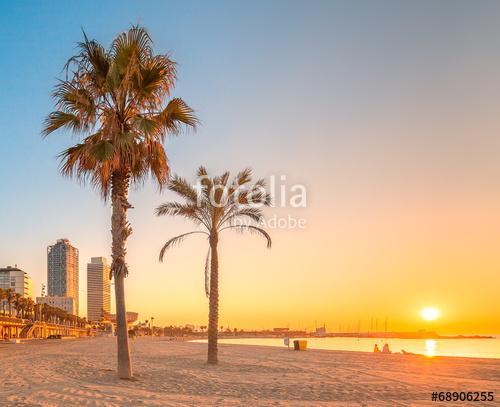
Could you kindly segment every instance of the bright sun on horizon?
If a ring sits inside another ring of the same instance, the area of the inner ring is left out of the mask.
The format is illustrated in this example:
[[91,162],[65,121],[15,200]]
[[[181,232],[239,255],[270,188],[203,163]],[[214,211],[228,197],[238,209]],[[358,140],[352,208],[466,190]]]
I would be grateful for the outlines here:
[[437,319],[440,315],[440,311],[437,309],[433,307],[427,307],[421,310],[421,317],[426,320],[428,321],[432,321]]

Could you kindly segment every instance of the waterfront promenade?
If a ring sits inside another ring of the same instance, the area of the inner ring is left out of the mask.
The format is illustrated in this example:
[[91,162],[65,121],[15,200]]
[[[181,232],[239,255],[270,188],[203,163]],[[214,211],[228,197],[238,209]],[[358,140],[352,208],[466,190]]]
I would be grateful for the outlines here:
[[4,338],[8,339],[15,338],[29,339],[36,338],[46,338],[51,335],[56,335],[80,337],[86,336],[87,332],[86,328],[74,326],[67,324],[59,324],[42,321],[32,321],[24,319],[10,317],[4,316],[0,316],[0,339]]
[[[430,400],[432,391],[494,391],[496,398],[500,397],[500,360],[390,355],[379,355],[365,353],[309,350],[305,352],[296,352],[283,348],[231,345],[220,345],[220,366],[206,366],[206,344],[171,341],[161,338],[144,337],[131,341],[136,381],[125,381],[117,379],[115,374],[116,352],[115,338],[86,338],[70,340],[43,340],[17,345],[0,345],[4,379],[0,384],[0,406],[61,406],[66,405],[111,406],[141,405],[150,406],[196,406],[200,405],[237,406],[241,405],[306,406],[345,406],[358,405],[383,406],[440,405]],[[488,403],[477,403],[482,406]]]

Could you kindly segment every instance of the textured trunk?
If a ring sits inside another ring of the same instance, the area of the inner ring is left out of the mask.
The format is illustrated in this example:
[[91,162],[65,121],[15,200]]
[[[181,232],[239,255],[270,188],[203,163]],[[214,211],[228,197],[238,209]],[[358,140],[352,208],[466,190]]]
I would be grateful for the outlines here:
[[217,346],[218,328],[218,304],[219,300],[218,285],[218,251],[217,253],[218,238],[217,234],[210,236],[211,258],[210,283],[209,306],[208,340],[208,355],[207,364],[218,364],[218,350]]
[[126,248],[125,247],[127,238],[131,233],[131,229],[126,219],[127,211],[130,207],[127,199],[128,195],[129,179],[128,174],[114,173],[112,179],[112,190],[111,194],[112,206],[112,220],[111,224],[112,242],[112,259],[111,272],[115,279],[116,319],[117,352],[118,364],[118,377],[124,379],[128,379],[132,378],[132,372],[127,329],[124,280],[127,274],[127,267],[125,261]]

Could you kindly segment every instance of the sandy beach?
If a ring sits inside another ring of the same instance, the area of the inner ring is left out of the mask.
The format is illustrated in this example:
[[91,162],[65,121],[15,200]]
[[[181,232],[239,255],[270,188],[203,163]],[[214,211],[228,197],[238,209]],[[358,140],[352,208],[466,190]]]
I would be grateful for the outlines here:
[[[311,350],[304,352],[296,352],[281,348],[233,345],[220,345],[220,364],[214,367],[205,365],[206,344],[146,338],[132,340],[133,364],[137,381],[125,381],[115,378],[115,338],[86,338],[75,340],[46,340],[14,345],[1,343],[2,378],[0,385],[0,406],[28,406],[123,406],[127,405],[164,406],[192,406],[207,405],[234,406],[245,405],[302,406],[343,405],[392,406],[452,405],[430,401],[432,391],[494,391],[496,399],[500,398],[500,360],[392,355],[379,355],[364,353]],[[474,405],[488,405],[488,403],[474,403]]]

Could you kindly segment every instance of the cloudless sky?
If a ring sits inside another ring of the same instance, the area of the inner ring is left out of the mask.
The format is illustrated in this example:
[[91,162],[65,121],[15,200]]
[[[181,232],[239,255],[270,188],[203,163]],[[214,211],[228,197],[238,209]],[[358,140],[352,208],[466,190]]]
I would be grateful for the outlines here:
[[[158,53],[169,53],[178,64],[178,82],[174,93],[195,108],[202,122],[198,132],[167,140],[166,147],[173,170],[191,179],[200,163],[215,173],[252,166],[256,176],[286,175],[286,189],[298,183],[307,187],[307,209],[268,209],[267,216],[292,216],[306,219],[305,230],[270,230],[275,245],[271,251],[255,236],[226,235],[221,242],[221,325],[242,328],[267,328],[277,326],[312,329],[316,321],[331,331],[353,329],[360,319],[362,331],[370,328],[372,318],[382,322],[387,316],[390,330],[431,328],[443,332],[499,332],[500,206],[500,3],[493,1],[378,1],[282,1],[174,2],[166,1],[0,2],[0,265],[18,265],[33,277],[37,296],[46,280],[46,246],[65,236],[80,250],[80,299],[83,316],[86,308],[86,264],[92,256],[108,256],[110,251],[110,209],[92,189],[59,176],[56,155],[76,140],[61,132],[41,140],[42,119],[53,109],[50,93],[84,31],[107,46],[116,34],[138,23],[148,28]],[[134,231],[127,248],[131,275],[127,280],[128,309],[138,311],[142,320],[154,315],[159,324],[206,324],[208,309],[203,289],[203,266],[207,243],[196,236],[168,254],[165,264],[157,263],[158,250],[167,238],[194,228],[181,220],[153,217],[154,207],[174,197],[148,184],[131,192],[130,220]],[[442,318],[431,326],[418,318],[419,309],[432,305],[442,310]]]

